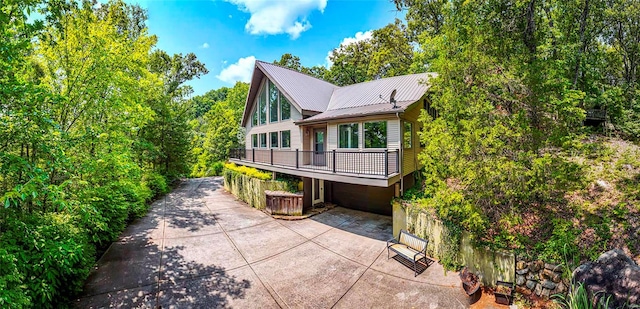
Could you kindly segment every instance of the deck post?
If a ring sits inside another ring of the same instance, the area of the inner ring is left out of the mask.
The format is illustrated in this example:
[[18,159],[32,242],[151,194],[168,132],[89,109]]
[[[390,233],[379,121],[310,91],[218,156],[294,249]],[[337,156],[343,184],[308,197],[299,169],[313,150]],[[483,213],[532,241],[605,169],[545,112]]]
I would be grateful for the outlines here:
[[333,163],[332,170],[333,168],[333,173],[336,173],[336,150],[334,149],[332,151]]
[[400,149],[397,149],[396,152],[396,173],[399,173],[400,161]]
[[252,148],[252,160],[255,164],[255,148]]
[[296,169],[299,169],[299,149],[296,149]]
[[270,152],[270,164],[273,165],[273,150],[271,147]]
[[388,176],[389,174],[389,156],[388,149],[385,149],[384,153],[385,157],[384,159],[385,165],[385,176]]

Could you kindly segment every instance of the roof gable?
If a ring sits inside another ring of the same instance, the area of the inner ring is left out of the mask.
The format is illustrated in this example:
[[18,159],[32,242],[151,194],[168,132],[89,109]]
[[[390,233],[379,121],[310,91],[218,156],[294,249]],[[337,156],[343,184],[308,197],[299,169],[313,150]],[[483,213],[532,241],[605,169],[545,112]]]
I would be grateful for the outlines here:
[[319,113],[324,112],[327,108],[333,91],[339,87],[327,82],[305,74],[273,64],[260,61],[256,61],[252,77],[251,84],[245,107],[242,124],[244,126],[249,116],[250,111],[260,88],[263,78],[265,77],[272,81],[283,94],[294,106],[299,112],[309,111]]

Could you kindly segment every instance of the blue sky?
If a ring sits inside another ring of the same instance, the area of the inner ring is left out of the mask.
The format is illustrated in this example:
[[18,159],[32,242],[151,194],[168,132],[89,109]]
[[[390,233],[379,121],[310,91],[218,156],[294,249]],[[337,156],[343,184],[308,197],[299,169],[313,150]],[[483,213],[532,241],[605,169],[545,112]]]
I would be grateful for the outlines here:
[[194,52],[211,73],[189,83],[194,89],[194,95],[200,95],[210,90],[233,85],[237,79],[247,81],[253,68],[253,60],[273,61],[280,58],[283,53],[290,53],[299,57],[304,66],[326,65],[327,54],[346,40],[367,38],[367,31],[379,28],[402,16],[390,0],[210,0],[180,1],[130,0],[140,4],[147,9],[149,14],[148,27],[150,33],[158,36],[158,47],[172,54]]

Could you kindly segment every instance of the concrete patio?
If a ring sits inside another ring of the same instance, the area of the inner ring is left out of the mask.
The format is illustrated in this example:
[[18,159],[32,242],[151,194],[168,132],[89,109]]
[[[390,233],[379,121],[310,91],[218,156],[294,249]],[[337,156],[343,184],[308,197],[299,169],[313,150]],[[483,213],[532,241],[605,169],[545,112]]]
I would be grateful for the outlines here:
[[117,242],[113,243],[100,260],[88,279],[82,296],[73,304],[78,308],[373,308],[466,308],[468,300],[462,290],[456,273],[445,273],[440,264],[432,264],[415,278],[413,271],[392,258],[388,260],[384,242],[392,236],[391,218],[339,207],[308,219],[297,221],[276,220],[236,199],[222,188],[222,178],[189,179],[170,194],[154,203],[148,215],[130,225]]

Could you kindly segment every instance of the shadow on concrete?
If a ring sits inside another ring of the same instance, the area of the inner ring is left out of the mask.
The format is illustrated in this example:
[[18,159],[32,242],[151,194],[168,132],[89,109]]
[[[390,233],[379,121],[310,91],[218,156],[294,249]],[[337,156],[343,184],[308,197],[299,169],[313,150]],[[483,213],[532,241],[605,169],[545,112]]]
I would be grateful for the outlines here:
[[172,305],[178,308],[229,308],[229,299],[242,299],[246,296],[245,291],[251,287],[251,282],[245,279],[241,279],[229,274],[225,268],[214,265],[205,265],[188,260],[179,252],[186,248],[181,245],[169,248],[164,248],[162,255],[163,260],[160,279],[157,308],[167,308]]
[[[435,261],[426,258],[416,263],[416,269],[417,275],[419,275],[426,271],[429,267],[435,263]],[[414,271],[414,266],[412,262],[398,255],[396,255],[391,257],[391,259],[393,259],[408,268],[412,271]]]
[[339,207],[337,207],[328,211],[310,218],[310,219],[350,233],[382,241],[386,241],[392,238],[392,217],[386,216],[355,210]]

